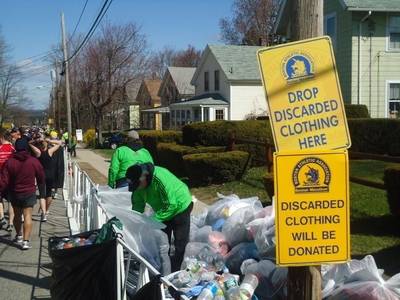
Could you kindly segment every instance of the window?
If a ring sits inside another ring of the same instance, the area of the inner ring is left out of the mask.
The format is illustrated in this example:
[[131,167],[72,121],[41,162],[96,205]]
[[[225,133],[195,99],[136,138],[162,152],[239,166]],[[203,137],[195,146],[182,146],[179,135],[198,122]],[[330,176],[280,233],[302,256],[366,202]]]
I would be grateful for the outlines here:
[[209,72],[205,72],[204,75],[204,91],[209,91]]
[[196,108],[195,110],[194,108],[194,122],[196,122],[200,121],[200,109]]
[[215,91],[219,91],[219,70],[215,70],[214,73],[214,89]]
[[191,111],[190,110],[186,110],[186,117],[187,123],[188,123],[192,122],[191,117]]
[[324,16],[324,34],[330,36],[333,45],[332,45],[335,52],[336,52],[337,46],[337,16],[336,12],[332,12],[334,13],[330,13]]
[[216,109],[215,112],[215,120],[224,120],[224,109]]
[[400,82],[389,82],[388,85],[388,117],[393,118],[399,118],[400,116]]
[[388,40],[388,50],[400,50],[400,15],[390,15],[389,18],[389,22],[387,30]]
[[210,108],[206,107],[204,109],[204,120],[202,121],[210,121],[209,114],[209,109]]

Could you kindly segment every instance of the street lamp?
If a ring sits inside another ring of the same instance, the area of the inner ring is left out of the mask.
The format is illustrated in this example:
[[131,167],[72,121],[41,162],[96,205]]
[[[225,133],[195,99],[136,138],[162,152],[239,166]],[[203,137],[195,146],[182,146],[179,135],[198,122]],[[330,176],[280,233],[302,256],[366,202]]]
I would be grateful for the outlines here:
[[[37,88],[38,89],[46,88],[51,89],[50,100],[49,106],[48,109],[48,113],[49,119],[52,119],[54,124],[55,124],[55,89],[53,85],[51,86],[53,87],[42,86],[44,85],[38,85]],[[57,93],[58,95],[58,92]]]

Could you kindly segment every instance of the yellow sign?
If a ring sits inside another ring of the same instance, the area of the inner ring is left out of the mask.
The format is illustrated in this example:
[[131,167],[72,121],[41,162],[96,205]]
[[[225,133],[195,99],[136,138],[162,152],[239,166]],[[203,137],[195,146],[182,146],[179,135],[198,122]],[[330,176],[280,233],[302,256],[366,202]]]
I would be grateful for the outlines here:
[[265,92],[274,138],[275,147],[277,152],[284,151],[346,149],[351,146],[350,138],[338,76],[337,73],[331,39],[328,35],[317,38],[303,40],[258,50],[257,55],[260,72]]
[[331,151],[286,153],[274,153],[274,182],[275,192],[274,201],[276,213],[275,227],[276,233],[276,265],[281,266],[315,265],[346,262],[350,260],[349,176],[348,155],[347,150],[329,150]]

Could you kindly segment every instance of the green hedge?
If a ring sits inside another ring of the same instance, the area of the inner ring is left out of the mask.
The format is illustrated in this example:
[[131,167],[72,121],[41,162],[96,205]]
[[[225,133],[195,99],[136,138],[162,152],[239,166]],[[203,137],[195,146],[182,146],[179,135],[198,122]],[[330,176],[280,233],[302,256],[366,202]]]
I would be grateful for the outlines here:
[[[205,146],[226,146],[227,150],[231,150],[229,142],[232,135],[233,135],[237,138],[264,142],[267,138],[273,143],[273,138],[269,120],[247,120],[245,121],[214,121],[194,123],[184,126],[182,130],[183,136],[183,144],[191,146],[196,146],[200,145]],[[244,151],[250,153],[252,158],[266,159],[266,150],[264,146],[236,143],[235,150]],[[257,166],[261,164],[258,162],[252,161],[251,166]]]
[[369,115],[368,109],[366,105],[365,105],[346,104],[345,105],[345,113],[348,119],[349,118],[367,118],[371,117]]
[[212,184],[219,184],[227,182],[231,182],[242,178],[247,170],[247,166],[249,155],[247,152],[239,151],[229,151],[231,152],[215,153],[188,154],[183,157],[185,171],[190,183],[199,186],[206,186]]
[[400,178],[400,167],[398,164],[394,164],[387,167],[384,172],[383,180],[387,195],[388,202],[391,213],[398,218],[400,218],[400,190],[399,186]]
[[262,141],[268,138],[272,139],[272,133],[270,123],[268,120],[248,120],[244,121],[213,121],[193,123],[186,125],[182,128],[183,140],[183,145],[194,146],[200,145],[203,146],[226,146],[231,135],[234,134],[236,138],[239,138],[258,141]]
[[139,132],[140,138],[143,142],[143,146],[149,151],[153,158],[155,164],[159,166],[161,162],[158,157],[157,148],[158,143],[178,143],[182,144],[182,131],[166,131],[146,130],[142,130],[137,132]]
[[218,146],[208,147],[194,147],[179,145],[176,143],[159,143],[157,147],[157,155],[160,161],[160,165],[166,168],[178,177],[182,177],[186,176],[183,161],[183,156],[187,154],[202,153],[208,153],[225,152],[225,147]]
[[383,155],[396,156],[400,156],[400,135],[398,134],[400,131],[400,119],[389,119],[365,118],[363,119],[348,119],[348,124],[350,135],[352,145],[349,150],[352,151]]

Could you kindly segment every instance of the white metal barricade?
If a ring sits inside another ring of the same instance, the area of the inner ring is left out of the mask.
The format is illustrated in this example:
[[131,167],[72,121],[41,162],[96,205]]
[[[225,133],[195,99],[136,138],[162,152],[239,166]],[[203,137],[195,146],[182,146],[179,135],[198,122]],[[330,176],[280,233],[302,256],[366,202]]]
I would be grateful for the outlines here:
[[[82,171],[76,163],[69,160],[69,157],[65,156],[65,161],[68,161],[67,165],[65,185],[63,193],[71,228],[72,234],[98,229],[108,221],[108,217],[102,205],[98,196],[98,185],[95,185],[86,173]],[[136,291],[149,282],[151,278],[160,274],[155,268],[138,253],[131,248],[123,239],[123,232],[113,225],[117,238],[117,259],[116,263],[117,271],[117,278],[118,294],[115,299],[124,300],[127,298],[128,289],[128,279],[132,262],[138,263],[137,278],[137,282],[135,282],[133,287]],[[166,277],[161,277],[161,293],[164,300],[167,297],[165,291],[169,290],[170,294],[178,293],[178,291]],[[189,300],[185,295],[180,295],[180,299]]]

